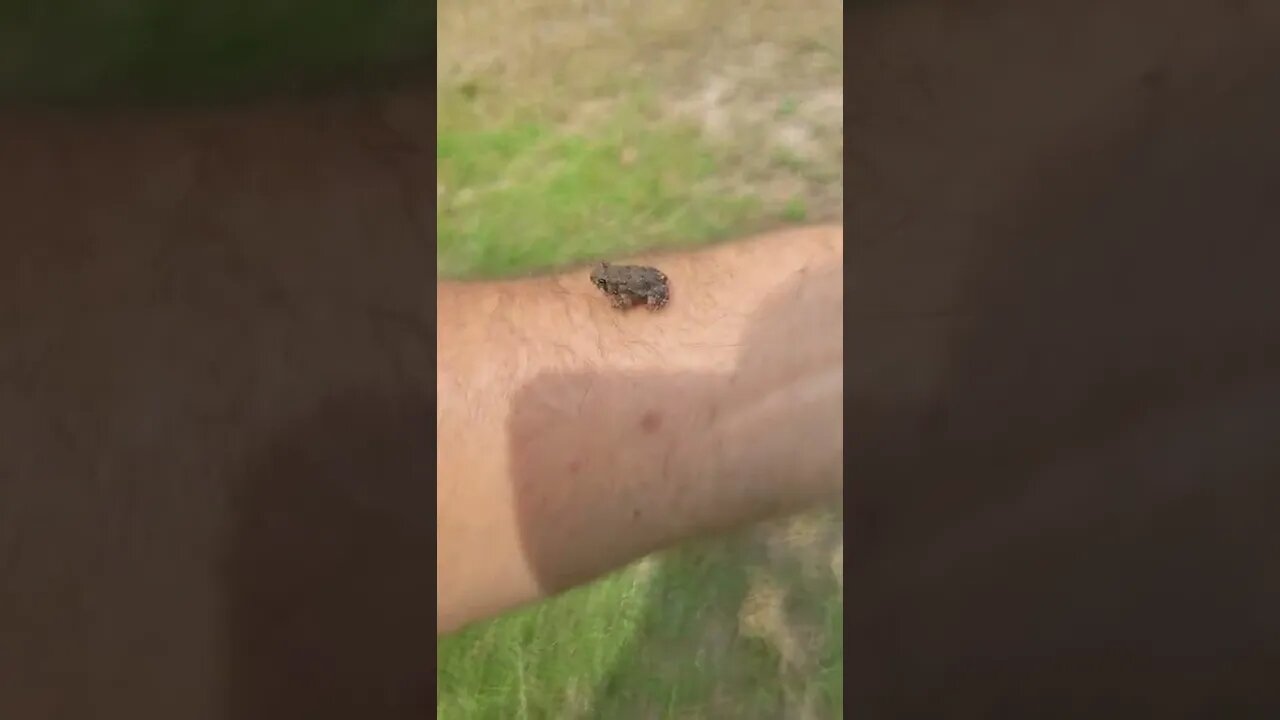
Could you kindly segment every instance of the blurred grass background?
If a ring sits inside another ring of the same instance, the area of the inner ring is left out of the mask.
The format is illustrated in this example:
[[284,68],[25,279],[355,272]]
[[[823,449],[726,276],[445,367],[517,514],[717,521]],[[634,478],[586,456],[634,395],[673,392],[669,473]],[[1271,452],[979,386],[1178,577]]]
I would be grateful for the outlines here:
[[500,273],[665,245],[698,242],[794,222],[841,219],[843,175],[842,4],[837,0],[749,0],[660,5],[632,0],[480,0],[441,6],[437,19],[437,188],[440,273],[449,276]]
[[[526,271],[644,248],[709,241],[784,224],[841,220],[843,183],[842,3],[838,0],[708,0],[698,3],[652,3],[635,0],[472,0],[439,6],[407,0],[236,0],[201,4],[146,0],[49,0],[33,3],[0,0],[0,100],[7,104],[106,105],[215,105],[338,90],[394,96],[401,81],[423,81],[434,60],[437,86],[437,217],[439,273],[466,276]],[[645,559],[588,587],[438,641],[439,719],[482,718],[834,718],[842,716],[842,520],[835,509],[695,544]]]
[[716,158],[691,129],[650,123],[644,97],[630,98],[592,128],[571,132],[537,117],[494,122],[466,109],[471,103],[457,92],[439,94],[437,142],[437,216],[439,272],[447,276],[500,274],[558,265],[588,257],[656,246],[673,240],[696,241],[722,236],[749,220],[759,205],[752,196],[715,193],[707,182],[715,176]]

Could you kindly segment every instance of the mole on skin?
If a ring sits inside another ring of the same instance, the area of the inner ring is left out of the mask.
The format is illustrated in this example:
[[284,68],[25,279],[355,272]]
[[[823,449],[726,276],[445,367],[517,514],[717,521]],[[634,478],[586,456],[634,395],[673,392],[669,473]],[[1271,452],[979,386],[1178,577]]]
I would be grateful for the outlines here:
[[653,433],[661,427],[662,419],[658,412],[650,411],[644,414],[641,419],[640,425],[643,430],[649,433]]

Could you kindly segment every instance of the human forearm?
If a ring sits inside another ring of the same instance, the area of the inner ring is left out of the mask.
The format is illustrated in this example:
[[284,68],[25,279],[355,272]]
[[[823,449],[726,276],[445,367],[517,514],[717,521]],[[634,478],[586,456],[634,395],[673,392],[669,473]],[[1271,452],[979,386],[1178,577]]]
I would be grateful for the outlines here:
[[660,312],[618,311],[587,282],[585,270],[553,277],[498,283],[442,285],[439,294],[439,533],[438,572],[441,630],[564,589],[684,537],[793,509],[839,493],[841,394],[841,231],[837,228],[804,230],[650,259],[672,279],[672,302]]

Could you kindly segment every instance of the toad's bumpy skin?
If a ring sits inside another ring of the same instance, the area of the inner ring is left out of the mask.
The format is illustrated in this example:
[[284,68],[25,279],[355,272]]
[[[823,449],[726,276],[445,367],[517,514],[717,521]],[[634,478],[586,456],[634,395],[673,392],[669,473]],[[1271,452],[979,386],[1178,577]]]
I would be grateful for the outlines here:
[[591,282],[612,298],[613,307],[625,309],[643,301],[649,310],[655,311],[666,305],[670,296],[670,288],[667,276],[657,269],[645,266],[613,265],[606,263],[599,263],[590,274]]

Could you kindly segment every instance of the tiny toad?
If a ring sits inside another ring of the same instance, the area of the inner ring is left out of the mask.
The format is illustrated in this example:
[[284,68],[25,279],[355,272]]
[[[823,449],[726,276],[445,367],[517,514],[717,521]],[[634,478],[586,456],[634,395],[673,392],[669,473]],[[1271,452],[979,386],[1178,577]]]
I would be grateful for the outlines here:
[[618,265],[602,262],[594,268],[590,275],[591,282],[612,298],[613,307],[625,309],[643,301],[651,312],[662,308],[669,300],[670,290],[668,278],[659,270],[646,266]]

